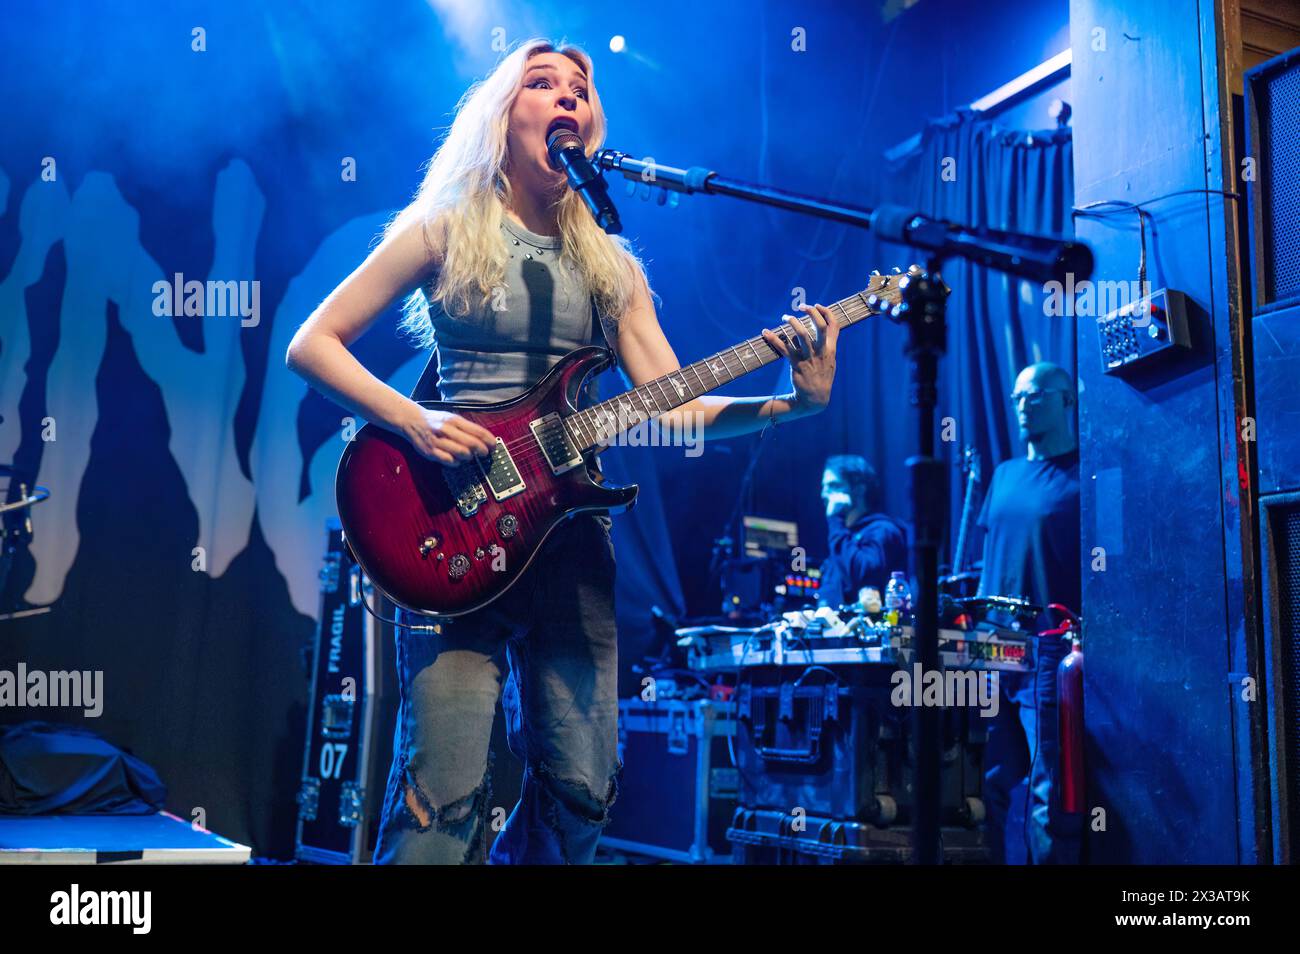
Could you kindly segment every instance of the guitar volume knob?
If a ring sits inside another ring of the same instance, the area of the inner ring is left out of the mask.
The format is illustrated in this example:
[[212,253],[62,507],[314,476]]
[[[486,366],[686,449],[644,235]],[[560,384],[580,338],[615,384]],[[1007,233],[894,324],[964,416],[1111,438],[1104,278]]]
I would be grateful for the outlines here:
[[513,514],[505,514],[498,518],[497,523],[497,529],[500,536],[504,539],[508,539],[514,536],[518,529],[518,520]]
[[468,556],[462,553],[459,553],[452,556],[448,564],[448,570],[449,576],[453,579],[459,579],[465,576],[468,572],[471,565]]

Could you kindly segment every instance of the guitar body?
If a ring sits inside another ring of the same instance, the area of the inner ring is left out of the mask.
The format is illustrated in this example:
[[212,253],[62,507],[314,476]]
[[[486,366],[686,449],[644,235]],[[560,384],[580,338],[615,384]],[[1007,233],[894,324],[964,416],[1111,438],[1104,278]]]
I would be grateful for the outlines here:
[[[608,368],[613,357],[603,348],[586,347],[567,354],[532,389],[509,401],[492,404],[421,402],[424,407],[453,412],[488,429],[498,440],[491,463],[477,459],[451,468],[423,456],[401,437],[370,423],[362,428],[344,450],[335,479],[338,511],[348,544],[368,578],[395,603],[416,613],[453,618],[483,608],[507,590],[533,562],[544,542],[564,519],[586,511],[623,511],[632,505],[639,489],[634,485],[609,489],[595,482],[588,469],[598,450],[572,456],[555,451],[562,421],[577,410],[577,398],[587,377]],[[542,451],[546,441],[551,457]]]
[[[653,420],[781,357],[761,334],[590,407],[579,409],[577,399],[588,377],[609,367],[614,357],[605,349],[588,346],[567,354],[531,389],[512,400],[494,404],[422,403],[427,408],[450,411],[485,428],[498,438],[490,462],[480,459],[449,467],[423,457],[403,438],[369,423],[346,446],[336,476],[337,508],[348,546],[373,584],[400,607],[434,617],[457,617],[485,607],[512,586],[533,562],[547,538],[565,518],[587,511],[617,512],[631,507],[639,489],[634,485],[609,489],[594,481],[588,469],[611,439],[640,423]],[[828,310],[840,329],[884,313],[901,300],[906,283],[925,274],[914,264],[906,274],[873,274],[866,288],[833,304]],[[795,332],[786,324],[772,332],[790,347]],[[812,332],[812,318],[797,319]]]

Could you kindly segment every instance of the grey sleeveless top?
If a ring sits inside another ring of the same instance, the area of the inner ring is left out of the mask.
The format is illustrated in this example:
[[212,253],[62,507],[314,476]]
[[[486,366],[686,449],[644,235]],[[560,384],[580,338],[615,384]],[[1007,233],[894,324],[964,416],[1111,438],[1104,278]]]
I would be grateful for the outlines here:
[[[487,306],[462,317],[448,316],[437,301],[429,305],[435,340],[432,355],[411,395],[412,399],[478,403],[498,402],[514,398],[539,381],[566,353],[594,342],[605,346],[592,297],[577,267],[560,260],[561,237],[535,234],[505,216],[501,227],[508,251],[503,292],[493,295]],[[596,399],[594,378],[589,383],[582,403]],[[425,288],[426,297],[431,297],[432,278]]]

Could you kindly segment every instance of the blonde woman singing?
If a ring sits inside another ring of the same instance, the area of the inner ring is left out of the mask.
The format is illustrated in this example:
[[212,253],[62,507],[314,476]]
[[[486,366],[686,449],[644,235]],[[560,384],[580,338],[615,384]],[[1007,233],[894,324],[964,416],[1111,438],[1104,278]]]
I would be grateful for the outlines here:
[[[546,135],[560,122],[575,128],[591,156],[602,144],[607,126],[587,54],[536,38],[515,46],[486,78],[468,89],[413,201],[391,221],[375,250],[305,321],[288,348],[287,365],[338,404],[405,439],[425,457],[448,465],[486,455],[495,438],[488,430],[453,413],[424,408],[417,401],[494,402],[515,397],[534,385],[561,356],[603,335],[628,383],[639,386],[680,368],[660,326],[644,267],[623,239],[604,233],[549,159]],[[392,763],[376,853],[378,863],[466,863],[487,861],[491,729],[499,695],[507,716],[510,748],[526,764],[521,796],[491,848],[492,863],[589,864],[617,793],[617,643],[614,619],[614,557],[607,516],[586,513],[560,525],[518,582],[490,606],[444,623],[438,635],[415,634],[399,626],[397,642],[401,697]],[[768,345],[790,361],[792,391],[786,395],[742,398],[702,395],[661,418],[695,415],[707,438],[733,437],[822,410],[830,400],[838,328],[825,306],[804,306],[813,329],[790,316],[792,346],[765,330]],[[408,295],[403,326],[433,353],[414,394],[404,396],[373,376],[347,349],[391,302]],[[510,673],[502,694],[504,664]]]

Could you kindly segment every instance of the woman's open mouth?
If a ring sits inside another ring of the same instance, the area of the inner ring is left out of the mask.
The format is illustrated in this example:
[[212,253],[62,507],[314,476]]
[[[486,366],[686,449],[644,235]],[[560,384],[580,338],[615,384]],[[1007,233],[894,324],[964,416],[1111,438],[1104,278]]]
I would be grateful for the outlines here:
[[549,141],[551,134],[558,128],[566,128],[579,135],[579,128],[577,122],[570,117],[563,117],[558,117],[551,121],[546,130],[545,138]]

